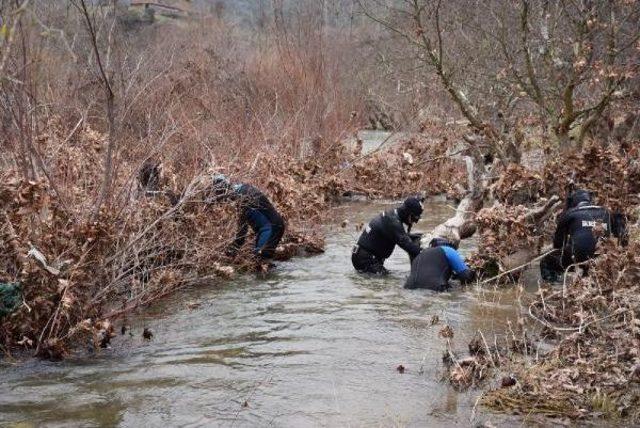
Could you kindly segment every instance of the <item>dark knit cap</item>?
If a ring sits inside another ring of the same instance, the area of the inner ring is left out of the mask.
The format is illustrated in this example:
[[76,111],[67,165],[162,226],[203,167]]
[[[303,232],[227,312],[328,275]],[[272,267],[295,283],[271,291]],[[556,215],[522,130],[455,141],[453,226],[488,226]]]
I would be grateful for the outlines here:
[[422,215],[423,211],[423,205],[420,199],[416,197],[409,197],[404,201],[403,206],[405,212],[411,215],[416,218],[418,218]]

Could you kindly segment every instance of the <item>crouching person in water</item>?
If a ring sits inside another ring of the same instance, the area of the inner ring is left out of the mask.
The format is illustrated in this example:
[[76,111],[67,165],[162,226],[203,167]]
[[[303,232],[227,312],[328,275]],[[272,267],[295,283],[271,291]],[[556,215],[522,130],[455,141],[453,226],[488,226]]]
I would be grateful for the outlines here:
[[434,238],[430,243],[428,248],[423,250],[412,260],[410,274],[405,284],[405,288],[411,289],[424,288],[439,291],[444,291],[449,288],[449,280],[453,275],[463,283],[467,283],[475,280],[475,272],[468,267],[460,255],[457,251],[459,241],[451,237],[449,239],[445,238]]
[[618,238],[622,244],[626,244],[626,233],[625,220],[621,214],[613,214],[606,208],[593,204],[592,196],[589,191],[579,189],[570,194],[567,200],[566,209],[558,218],[557,228],[554,235],[553,243],[554,251],[542,259],[540,263],[541,275],[544,280],[552,282],[557,281],[567,268],[575,264],[584,262],[594,257],[598,238],[592,233],[595,227],[601,228],[603,237],[610,236],[611,233]]
[[272,259],[285,230],[285,224],[282,217],[276,210],[267,197],[259,190],[251,185],[242,183],[232,184],[226,176],[220,174],[213,176],[213,187],[216,200],[230,199],[237,201],[239,214],[238,223],[238,230],[234,241],[227,250],[225,254],[234,257],[245,242],[249,226],[254,232],[256,237],[255,241],[254,254],[261,259]]
[[366,225],[352,252],[352,263],[355,269],[361,273],[388,274],[388,270],[384,266],[384,262],[392,253],[397,244],[408,253],[411,259],[420,253],[420,245],[414,242],[409,234],[412,225],[418,222],[423,212],[423,206],[421,200],[416,197],[408,197],[400,207],[383,212]]

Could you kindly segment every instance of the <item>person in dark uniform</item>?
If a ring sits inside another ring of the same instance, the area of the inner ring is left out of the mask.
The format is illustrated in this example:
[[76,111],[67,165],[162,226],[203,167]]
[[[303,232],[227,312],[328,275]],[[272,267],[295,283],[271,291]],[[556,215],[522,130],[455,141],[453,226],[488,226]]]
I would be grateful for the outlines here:
[[423,212],[422,200],[416,197],[409,197],[397,208],[385,211],[373,219],[364,229],[352,251],[352,264],[359,273],[388,274],[388,270],[384,266],[385,260],[391,255],[396,245],[400,247],[408,253],[411,259],[419,254],[420,246],[409,234],[413,224],[418,222]]
[[468,267],[460,255],[457,250],[458,244],[457,240],[439,237],[433,239],[430,243],[428,248],[421,251],[412,261],[410,274],[405,283],[405,288],[411,289],[424,288],[439,291],[444,291],[449,288],[449,280],[453,276],[461,281],[461,283],[467,283],[475,280],[475,272]]
[[216,201],[228,198],[237,201],[239,214],[238,221],[238,230],[234,241],[225,252],[230,256],[235,256],[245,242],[249,227],[253,230],[256,236],[254,250],[254,254],[261,259],[272,259],[285,230],[285,224],[283,219],[265,195],[252,185],[240,183],[233,185],[226,176],[219,174],[213,177],[213,188]]
[[553,242],[554,251],[542,259],[540,263],[541,275],[544,280],[553,282],[558,280],[565,270],[572,265],[584,262],[594,257],[598,238],[593,233],[594,228],[600,228],[604,237],[608,237],[612,234],[618,238],[621,244],[626,245],[626,230],[624,217],[620,214],[613,214],[606,208],[593,204],[591,192],[579,189],[569,194],[565,211],[559,216]]

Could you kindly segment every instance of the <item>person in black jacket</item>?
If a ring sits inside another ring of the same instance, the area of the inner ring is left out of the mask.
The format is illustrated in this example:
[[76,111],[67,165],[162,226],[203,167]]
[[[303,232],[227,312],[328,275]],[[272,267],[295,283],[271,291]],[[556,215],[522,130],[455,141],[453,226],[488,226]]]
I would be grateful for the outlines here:
[[420,219],[423,211],[422,201],[414,196],[406,199],[400,207],[383,212],[366,225],[352,252],[352,264],[357,271],[363,273],[388,274],[388,270],[384,266],[384,262],[392,253],[397,244],[408,253],[411,259],[420,253],[420,245],[413,240],[409,233],[412,225]]
[[213,188],[216,201],[228,198],[238,201],[238,230],[234,241],[225,252],[230,256],[235,256],[245,241],[250,226],[256,235],[254,254],[261,259],[272,259],[285,230],[285,224],[283,219],[268,199],[260,190],[248,184],[232,184],[226,176],[219,174],[213,177]]
[[475,272],[468,267],[460,255],[457,250],[459,241],[442,237],[438,237],[431,240],[429,247],[421,251],[413,260],[411,264],[411,272],[405,283],[405,288],[411,289],[424,288],[439,291],[444,291],[449,288],[449,280],[453,275],[463,283],[467,283],[475,280]]
[[544,280],[553,282],[558,280],[559,276],[572,265],[584,262],[594,257],[598,238],[593,234],[594,228],[600,228],[602,236],[606,237],[613,233],[623,245],[626,244],[625,220],[621,214],[613,214],[606,208],[593,204],[591,192],[579,188],[568,196],[566,210],[559,216],[553,242],[555,251],[543,258],[540,263],[541,275]]

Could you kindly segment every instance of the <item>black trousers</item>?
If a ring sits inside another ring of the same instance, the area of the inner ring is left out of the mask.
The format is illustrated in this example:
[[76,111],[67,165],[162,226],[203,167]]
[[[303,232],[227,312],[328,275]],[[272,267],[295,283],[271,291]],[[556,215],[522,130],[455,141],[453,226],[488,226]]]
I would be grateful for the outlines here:
[[[559,281],[567,268],[573,264],[582,262],[590,259],[594,255],[579,253],[576,255],[571,247],[568,246],[563,249],[557,249],[543,258],[540,262],[540,270],[542,279],[549,282],[554,282]],[[587,273],[588,266],[583,267],[585,273]]]
[[357,271],[361,273],[368,273],[381,275],[385,275],[389,273],[387,269],[384,266],[384,260],[377,257],[368,251],[356,245],[353,249],[352,254],[352,264]]

